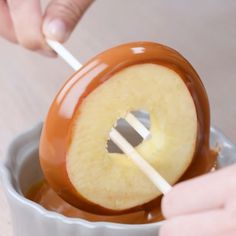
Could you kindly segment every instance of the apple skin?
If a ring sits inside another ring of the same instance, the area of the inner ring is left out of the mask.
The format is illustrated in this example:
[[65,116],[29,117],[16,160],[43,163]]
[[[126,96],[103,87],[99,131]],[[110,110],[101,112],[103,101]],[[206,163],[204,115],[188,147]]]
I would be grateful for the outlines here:
[[148,42],[135,42],[115,47],[104,52],[93,58],[72,76],[64,85],[56,96],[51,106],[46,119],[41,136],[39,153],[41,166],[45,176],[51,187],[65,200],[76,207],[85,211],[99,214],[110,215],[120,214],[137,211],[143,209],[150,209],[161,200],[158,198],[144,205],[126,210],[118,211],[114,211],[95,204],[82,197],[75,189],[69,179],[66,168],[67,151],[70,145],[73,125],[76,117],[79,116],[78,109],[81,103],[86,96],[111,77],[115,73],[131,65],[146,63],[153,63],[165,66],[177,72],[183,80],[188,88],[193,98],[196,108],[198,119],[198,134],[196,148],[193,162],[181,179],[193,177],[207,172],[211,169],[213,159],[209,145],[210,117],[208,98],[204,87],[198,75],[190,63],[177,52],[170,48],[156,43]]

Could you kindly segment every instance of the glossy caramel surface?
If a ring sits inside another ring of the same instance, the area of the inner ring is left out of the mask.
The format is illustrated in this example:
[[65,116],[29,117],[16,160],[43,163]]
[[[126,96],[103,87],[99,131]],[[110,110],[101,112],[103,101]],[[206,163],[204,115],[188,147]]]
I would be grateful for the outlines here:
[[111,215],[144,210],[148,212],[159,207],[160,199],[156,199],[144,205],[121,212],[115,212],[109,209],[104,208],[86,200],[75,190],[69,179],[66,168],[66,156],[72,134],[74,121],[79,116],[80,112],[79,107],[84,98],[92,91],[111,77],[115,73],[131,65],[145,63],[152,63],[166,66],[178,73],[185,83],[189,90],[193,98],[196,107],[198,119],[198,134],[195,153],[193,161],[181,180],[203,174],[209,171],[215,164],[215,155],[212,155],[209,146],[210,113],[207,95],[200,79],[193,67],[177,52],[165,46],[156,43],[144,42],[139,42],[119,46],[115,48],[110,49],[94,58],[86,64],[77,72],[67,82],[58,93],[49,111],[42,133],[40,147],[40,158],[42,169],[47,180],[50,185],[63,199],[82,210],[99,214]]

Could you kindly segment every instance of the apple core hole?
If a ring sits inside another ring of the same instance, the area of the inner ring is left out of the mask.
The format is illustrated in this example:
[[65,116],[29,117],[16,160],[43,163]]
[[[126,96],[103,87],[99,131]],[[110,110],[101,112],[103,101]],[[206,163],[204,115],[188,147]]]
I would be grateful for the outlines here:
[[[126,118],[119,118],[117,121],[115,126],[114,127],[134,148],[144,141],[143,137],[124,119]],[[150,132],[150,115],[147,111],[143,110],[137,110],[129,112],[132,113]],[[118,153],[123,154],[123,151],[120,150],[113,141],[109,139],[107,142],[107,151],[110,153]]]

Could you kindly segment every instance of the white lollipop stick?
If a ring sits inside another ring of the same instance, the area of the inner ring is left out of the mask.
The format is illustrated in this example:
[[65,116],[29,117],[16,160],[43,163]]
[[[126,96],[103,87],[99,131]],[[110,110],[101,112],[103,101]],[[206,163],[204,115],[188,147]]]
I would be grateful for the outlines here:
[[171,189],[172,188],[170,184],[142,157],[126,139],[119,133],[116,129],[112,128],[110,135],[111,140],[133,161],[136,165],[152,182],[160,191],[164,194],[168,193]]
[[62,59],[76,71],[80,69],[82,66],[82,64],[66,49],[63,45],[56,41],[48,39],[46,39],[46,40],[48,44]]
[[128,123],[139,133],[144,140],[145,140],[151,136],[149,135],[151,135],[149,130],[131,113],[128,113],[126,117],[125,118]]
[[[140,169],[153,183],[163,194],[165,194],[170,191],[172,187],[169,184],[147,161],[134,149],[134,147],[115,129],[113,127],[110,133],[110,137],[115,144],[128,156],[131,158],[131,159]],[[75,71],[81,68],[82,64],[61,44],[59,42],[48,39],[46,40],[48,44],[66,63],[72,67]],[[132,114],[129,112],[125,118],[128,123],[145,139],[149,137],[150,133],[148,129]]]

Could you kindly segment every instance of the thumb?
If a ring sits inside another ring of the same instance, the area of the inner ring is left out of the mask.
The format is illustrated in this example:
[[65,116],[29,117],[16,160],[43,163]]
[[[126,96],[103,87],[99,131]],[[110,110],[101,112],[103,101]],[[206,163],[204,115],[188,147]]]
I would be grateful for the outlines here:
[[46,10],[44,19],[43,28],[43,32],[46,37],[57,41],[62,42],[66,41],[75,27],[77,23],[91,3],[94,1],[92,0],[52,0],[52,1],[48,6]]

